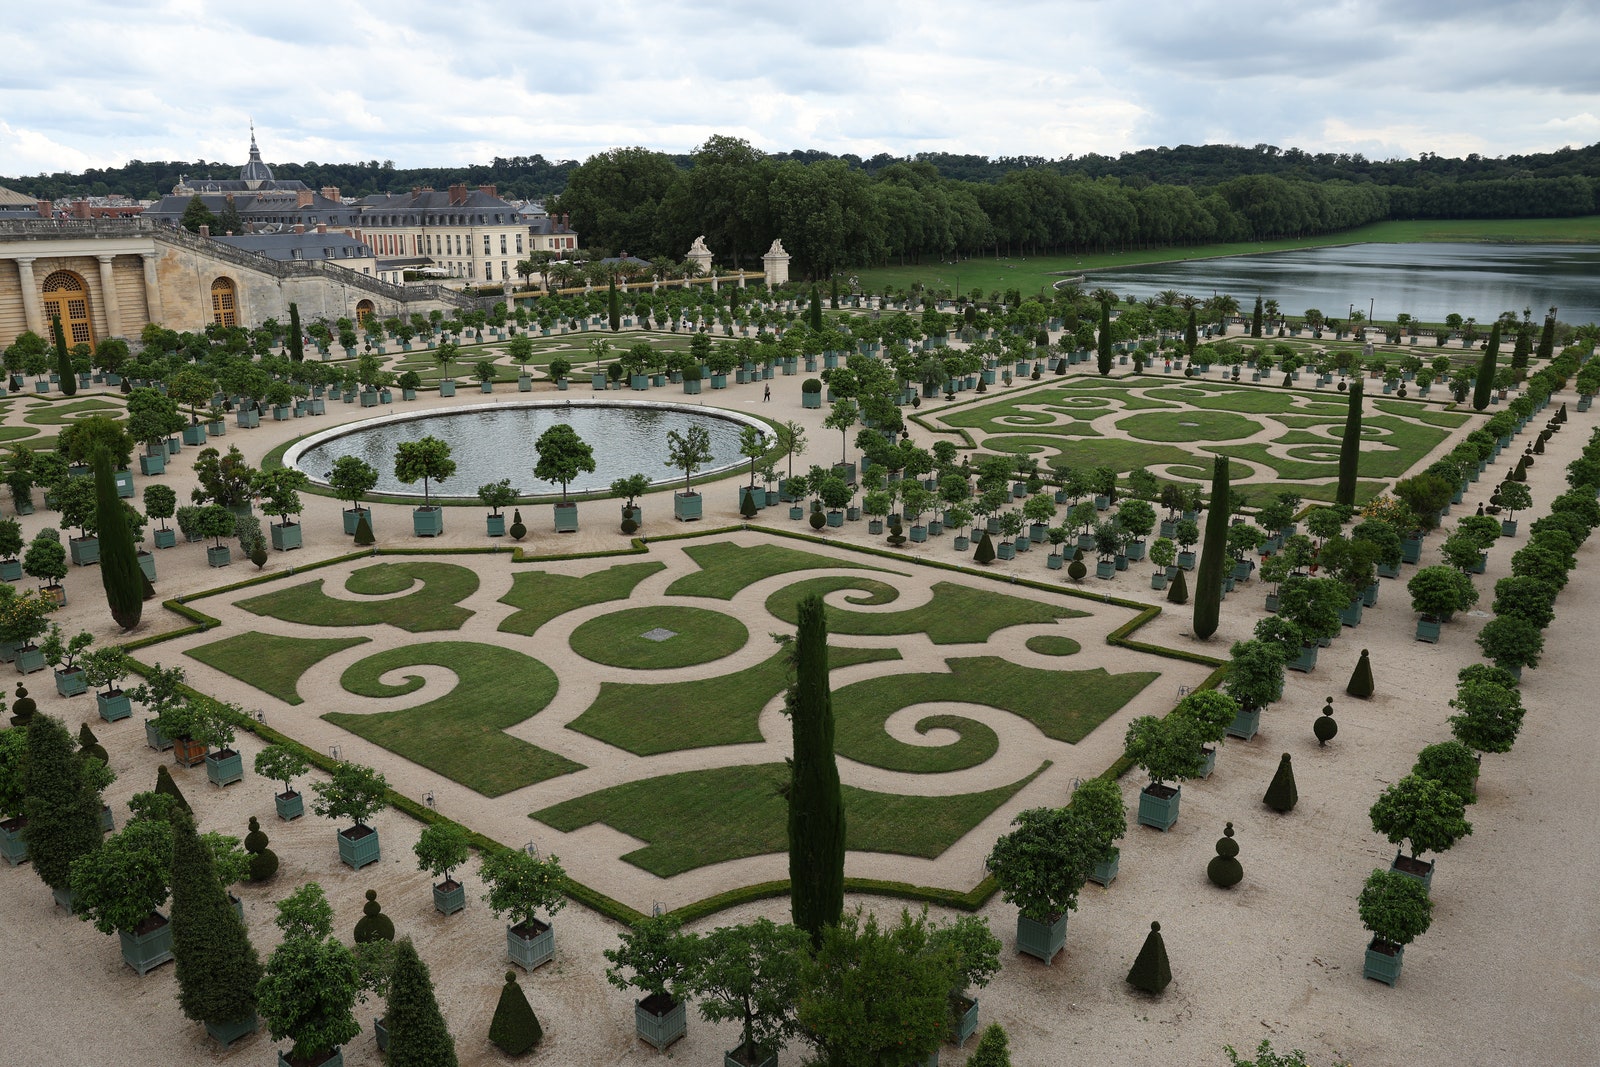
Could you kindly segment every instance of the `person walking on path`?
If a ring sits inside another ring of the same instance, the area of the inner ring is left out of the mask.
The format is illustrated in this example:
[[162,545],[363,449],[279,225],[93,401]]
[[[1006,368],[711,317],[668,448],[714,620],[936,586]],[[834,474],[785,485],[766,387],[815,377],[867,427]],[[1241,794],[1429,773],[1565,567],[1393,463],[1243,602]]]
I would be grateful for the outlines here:
[[770,384],[766,384],[764,387],[763,403],[770,401]]

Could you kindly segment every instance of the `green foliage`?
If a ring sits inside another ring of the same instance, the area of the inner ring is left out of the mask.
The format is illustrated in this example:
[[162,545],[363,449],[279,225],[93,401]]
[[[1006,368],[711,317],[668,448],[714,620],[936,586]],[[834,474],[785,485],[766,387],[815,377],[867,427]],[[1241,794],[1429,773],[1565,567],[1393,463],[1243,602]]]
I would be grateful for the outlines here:
[[1078,894],[1095,866],[1105,855],[1102,825],[1091,822],[1086,813],[1070,808],[1038,808],[1022,811],[1013,821],[1014,830],[997,839],[986,861],[1007,902],[1016,905],[1023,916],[1049,926],[1062,914],[1076,909]]
[[1221,742],[1226,735],[1227,728],[1237,716],[1240,706],[1238,701],[1233,695],[1210,689],[1202,689],[1188,694],[1181,699],[1171,713],[1188,719],[1194,726],[1196,734],[1203,744],[1209,745]]
[[1431,926],[1432,902],[1425,887],[1420,880],[1395,872],[1375,869],[1368,877],[1358,898],[1358,912],[1364,927],[1382,941],[1398,946],[1408,945]]
[[1186,780],[1199,774],[1202,764],[1201,742],[1194,722],[1185,716],[1169,717],[1142,716],[1131,721],[1125,737],[1125,753],[1131,762],[1145,771],[1154,785]]
[[262,968],[243,921],[229,902],[224,885],[216,870],[212,851],[196,836],[191,820],[179,817],[174,824],[172,844],[172,903],[171,926],[179,1005],[185,1016],[194,1021],[221,1024],[234,1022],[255,1013]]
[[1394,844],[1408,843],[1413,859],[1423,852],[1444,852],[1460,838],[1471,834],[1472,826],[1464,817],[1465,804],[1450,788],[1412,773],[1385,789],[1369,811],[1373,829]]
[[1264,797],[1264,803],[1275,811],[1285,813],[1293,809],[1298,801],[1298,794],[1289,753],[1283,753],[1279,765]]
[[1245,710],[1260,710],[1281,698],[1284,684],[1285,661],[1282,646],[1256,639],[1233,644],[1222,684],[1227,693]]
[[502,1051],[513,1057],[524,1055],[537,1047],[542,1040],[543,1032],[537,1017],[517,982],[515,972],[508,971],[489,1030],[488,1039]]
[[[374,598],[366,600],[327,596],[323,591],[324,579],[316,579],[237,602],[240,608],[252,613],[302,625],[363,627],[386,624],[412,633],[460,628],[473,613],[457,605],[479,590],[479,577],[471,567],[426,560],[411,560],[393,563],[379,563],[353,571],[343,585],[347,592]],[[404,596],[389,595],[404,592]]]
[[320,884],[315,882],[306,882],[275,904],[278,912],[274,921],[282,933],[285,940],[298,939],[322,940],[332,935],[333,911]]
[[[665,568],[659,561],[618,565],[582,576],[572,576],[540,571],[521,571],[512,576],[512,588],[498,601],[519,609],[499,624],[499,631],[530,636],[547,622],[577,608],[627,598],[639,582]],[[688,580],[692,575],[681,579],[668,590],[669,594],[675,593],[679,584]]]
[[[1505,753],[1510,750],[1520,730],[1525,710],[1512,680],[1497,681],[1487,677],[1464,677],[1458,687],[1457,695],[1449,704],[1459,711],[1449,719],[1453,735],[1460,741],[1479,752]],[[1504,670],[1498,667],[1485,670]]]
[[692,493],[692,475],[712,458],[709,433],[704,426],[691,426],[684,434],[672,429],[667,432],[667,457],[664,466],[685,472],[685,494]]
[[91,921],[100,932],[107,934],[117,931],[132,932],[168,899],[172,855],[172,826],[164,820],[135,818],[103,844],[76,857],[70,866],[70,886],[73,897],[73,909],[80,919]]
[[1465,610],[1477,601],[1477,592],[1469,576],[1454,568],[1441,565],[1420,568],[1407,583],[1407,589],[1411,596],[1412,609],[1432,621],[1444,621],[1457,612]]
[[838,922],[842,911],[846,820],[834,750],[834,721],[830,691],[826,610],[820,595],[809,595],[799,602],[796,634],[791,647],[794,681],[785,696],[785,708],[791,719],[793,740],[792,775],[788,793],[789,814],[788,823],[791,903],[795,926],[809,933],[814,946],[821,946],[824,929]]
[[1501,338],[1501,327],[1498,319],[1491,327],[1489,339],[1485,347],[1484,354],[1477,371],[1476,380],[1472,400],[1473,409],[1483,411],[1488,405],[1492,391],[1498,350]]
[[186,812],[192,810],[175,781],[171,776],[166,765],[158,765],[157,778],[154,791],[160,794],[172,797],[174,802]]
[[445,481],[456,472],[456,466],[447,443],[430,435],[414,441],[402,441],[397,446],[394,471],[397,478],[408,485],[420,480],[424,482],[424,506],[431,506],[430,486],[433,481]]
[[28,821],[23,833],[36,874],[54,890],[70,891],[73,861],[101,846],[99,819],[101,801],[94,770],[76,756],[74,741],[60,720],[48,715],[34,714],[27,726],[27,741],[23,780],[23,812]]
[[321,817],[336,819],[349,819],[358,827],[364,826],[366,821],[386,806],[387,781],[384,775],[370,767],[350,761],[341,761],[336,764],[329,780],[315,782],[311,787],[317,798],[313,803],[313,810]]
[[538,458],[533,470],[537,478],[550,483],[560,483],[562,502],[567,502],[567,484],[581,472],[592,473],[595,469],[592,447],[583,441],[568,423],[556,423],[544,431],[534,444]]
[[1336,503],[1342,506],[1353,507],[1355,503],[1362,437],[1361,432],[1363,387],[1361,377],[1357,377],[1352,380],[1348,396],[1348,410],[1340,449]]
[[1225,827],[1223,837],[1216,842],[1215,849],[1217,854],[1207,864],[1207,876],[1209,881],[1221,888],[1230,888],[1240,882],[1243,876],[1243,867],[1238,859],[1239,845],[1233,840],[1234,834],[1233,826],[1230,821]]
[[1363,649],[1357,664],[1353,670],[1346,689],[1347,695],[1360,699],[1369,699],[1374,691],[1374,682],[1368,649]]
[[302,638],[276,635],[253,631],[246,631],[218,641],[188,649],[185,654],[211,667],[292,705],[304,703],[297,689],[298,679],[310,668],[335,653],[369,641],[366,637],[334,638]]
[[349,502],[354,508],[377,483],[378,473],[372,466],[356,456],[346,455],[335,459],[328,480],[328,484],[338,499]]
[[389,1035],[387,1058],[390,1067],[456,1067],[457,1059],[454,1042],[438,1005],[428,967],[420,958],[410,938],[406,936],[396,944],[390,974],[384,1019]]
[[1263,1039],[1254,1052],[1254,1058],[1250,1060],[1241,1060],[1237,1051],[1230,1045],[1223,1048],[1229,1057],[1230,1067],[1308,1067],[1304,1052],[1298,1049],[1285,1053],[1277,1053],[1273,1051],[1270,1040]]
[[1476,802],[1475,784],[1479,771],[1478,759],[1471,748],[1459,740],[1430,744],[1421,750],[1410,773],[1431,780],[1451,790],[1467,805]]
[[985,530],[976,547],[973,558],[975,562],[986,566],[992,563],[996,557],[995,549],[989,533]]
[[418,869],[429,872],[435,877],[451,881],[453,869],[465,863],[469,855],[469,841],[466,831],[453,822],[437,822],[426,825],[413,849],[418,861]]
[[1170,984],[1172,976],[1168,959],[1158,922],[1153,921],[1148,935],[1125,980],[1135,988],[1150,994],[1159,994]]
[[1514,615],[1501,615],[1484,625],[1477,636],[1477,642],[1487,656],[1500,666],[1508,668],[1537,666],[1543,649],[1543,632],[1525,617]]
[[1011,1060],[1009,1052],[1009,1040],[1003,1027],[998,1023],[990,1023],[983,1031],[973,1053],[966,1061],[966,1067],[1011,1067]]
[[1166,600],[1170,603],[1178,605],[1187,604],[1189,597],[1185,570],[1179,569],[1170,582],[1167,589]]
[[257,989],[258,1007],[274,1040],[290,1039],[293,1043],[290,1059],[311,1059],[352,1041],[362,1031],[352,1013],[361,984],[357,963],[350,950],[332,937],[288,936],[271,955]]
[[135,544],[118,497],[110,458],[104,450],[97,450],[93,457],[94,480],[100,543],[100,568],[103,587],[112,617],[125,633],[137,626],[142,616],[143,602],[143,575],[137,560]]
[[1212,491],[1208,509],[1204,541],[1197,578],[1193,624],[1193,633],[1201,640],[1207,639],[1216,631],[1219,619],[1223,579],[1227,558],[1229,499],[1229,469],[1227,457],[1219,456],[1214,459]]
[[483,855],[479,874],[489,890],[483,898],[496,916],[503,917],[511,926],[526,926],[532,924],[540,910],[552,917],[565,906],[565,872],[555,854],[541,860],[520,850],[505,849]]
[[381,940],[386,941],[394,941],[395,929],[393,921],[383,914],[381,907],[376,898],[376,890],[368,889],[366,893],[366,902],[363,906],[363,916],[355,925],[353,939],[358,944]]
[[798,1032],[793,1013],[799,996],[800,963],[810,944],[806,933],[788,924],[780,925],[759,916],[747,924],[717,928],[701,936],[690,982],[702,1018],[709,1022],[738,1022],[741,1027],[741,1044],[764,1052],[775,1051]]
[[645,996],[666,996],[675,1001],[682,999],[690,983],[698,950],[698,935],[683,934],[680,920],[670,915],[641,918],[629,929],[622,931],[618,948],[604,950],[603,955],[610,965],[605,972],[607,982],[617,989],[637,989]]

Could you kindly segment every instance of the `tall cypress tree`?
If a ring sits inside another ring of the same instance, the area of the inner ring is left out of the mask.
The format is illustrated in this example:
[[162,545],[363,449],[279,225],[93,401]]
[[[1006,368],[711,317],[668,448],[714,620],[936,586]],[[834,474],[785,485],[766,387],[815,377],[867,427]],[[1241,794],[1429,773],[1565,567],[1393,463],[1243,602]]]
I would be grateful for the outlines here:
[[810,302],[808,312],[808,324],[813,331],[820,333],[823,327],[822,307],[818,287],[813,283],[810,293]]
[[458,1062],[454,1042],[439,1008],[428,968],[420,958],[409,936],[396,941],[384,1021],[389,1034],[388,1061],[391,1067],[456,1067]]
[[125,631],[132,630],[141,620],[143,600],[143,576],[137,561],[136,548],[116,486],[109,454],[103,449],[96,449],[92,460],[96,490],[96,517],[100,547],[100,567],[103,585],[112,617]]
[[248,1019],[256,1013],[256,990],[263,970],[242,919],[234,909],[218,877],[210,849],[197,836],[192,819],[181,810],[172,815],[174,825],[172,883],[171,927],[179,1007],[189,1019],[221,1028]]
[[1192,359],[1198,343],[1198,332],[1196,310],[1191,307],[1185,329],[1185,345],[1187,358]]
[[620,328],[620,297],[617,289],[615,277],[610,278],[608,293],[608,311],[609,327],[612,332],[618,332]]
[[1202,548],[1202,555],[1197,573],[1194,606],[1193,633],[1200,639],[1207,639],[1216,631],[1219,619],[1225,561],[1230,502],[1228,457],[1219,455],[1214,458],[1214,477]]
[[1262,297],[1258,295],[1255,301],[1251,322],[1250,336],[1254,338],[1260,338],[1262,334],[1263,312],[1263,302]]
[[1526,325],[1518,329],[1510,364],[1517,381],[1522,381],[1526,376],[1526,371],[1533,346],[1532,331],[1531,326]]
[[289,355],[292,361],[297,362],[303,361],[304,355],[303,335],[300,317],[297,304],[292,301],[289,305],[289,321],[287,346]]
[[1110,319],[1110,307],[1109,302],[1102,302],[1101,308],[1098,343],[1097,370],[1103,376],[1107,376],[1111,373],[1113,358]]
[[824,927],[838,924],[842,915],[846,819],[834,750],[834,724],[829,683],[826,613],[821,595],[810,595],[798,602],[797,631],[793,647],[794,681],[788,697],[793,736],[792,776],[788,799],[788,835],[790,850],[791,905],[794,925],[810,934],[814,945],[820,945]]
[[1349,391],[1347,418],[1341,445],[1336,503],[1345,506],[1354,506],[1357,481],[1361,435],[1363,392],[1362,380],[1358,377],[1352,380]]
[[75,395],[77,387],[77,379],[67,347],[63,327],[59,316],[52,316],[52,326],[53,338],[56,351],[57,371],[62,391],[67,396]]
[[1472,402],[1474,410],[1483,411],[1488,405],[1493,385],[1493,379],[1496,368],[1501,334],[1501,327],[1498,319],[1492,326],[1484,355],[1479,367]]
[[1552,357],[1557,321],[1556,317],[1558,309],[1552,306],[1547,313],[1543,326],[1535,355],[1540,361],[1549,361]]
[[24,777],[24,815],[28,821],[23,833],[36,874],[53,890],[67,891],[70,886],[70,870],[73,860],[100,847],[102,836],[99,824],[100,794],[86,776],[85,763],[76,757],[74,739],[60,720],[45,714],[34,714],[28,723]]

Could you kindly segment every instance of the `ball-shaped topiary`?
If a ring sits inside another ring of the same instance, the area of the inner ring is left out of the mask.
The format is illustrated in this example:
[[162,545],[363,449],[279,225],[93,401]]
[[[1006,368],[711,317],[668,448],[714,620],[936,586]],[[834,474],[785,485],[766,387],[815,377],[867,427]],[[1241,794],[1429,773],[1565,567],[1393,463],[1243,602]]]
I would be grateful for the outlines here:
[[1264,797],[1264,804],[1281,814],[1290,811],[1297,805],[1298,795],[1289,752],[1283,753],[1276,773]]
[[639,525],[632,517],[621,520],[620,530],[626,535],[631,535],[637,532]]
[[1217,855],[1208,863],[1207,877],[1215,885],[1222,888],[1229,888],[1239,883],[1243,875],[1242,865],[1237,858],[1240,850],[1237,842],[1233,840],[1234,834],[1232,823],[1228,822],[1225,827],[1224,836],[1216,842],[1215,848]]
[[519,541],[526,536],[527,530],[520,515],[520,509],[514,510],[513,519],[508,532],[513,539]]
[[252,815],[248,822],[248,832],[244,839],[244,847],[247,853],[254,855],[266,849],[269,843],[269,838],[261,828],[258,819]]
[[1314,721],[1313,731],[1319,742],[1319,747],[1323,746],[1337,735],[1338,725],[1333,716],[1332,698],[1328,697],[1320,716]]
[[510,1056],[521,1056],[537,1047],[543,1036],[542,1028],[524,993],[517,982],[515,972],[508,971],[489,1032],[489,1040]]
[[1352,673],[1346,689],[1347,695],[1360,699],[1367,699],[1371,697],[1374,691],[1374,684],[1368,649],[1362,649],[1358,663]]
[[28,691],[23,684],[19,682],[16,687],[15,698],[12,707],[13,714],[10,720],[11,726],[26,728],[29,722],[37,711],[37,703],[28,695]]
[[363,907],[363,918],[357,922],[354,931],[354,939],[357,944],[382,940],[393,941],[395,936],[395,928],[393,922],[381,912],[381,906],[377,901],[376,891],[369,889],[366,893],[366,903]]
[[248,825],[249,831],[244,839],[244,848],[249,855],[248,866],[249,881],[256,883],[267,882],[275,875],[279,866],[279,860],[275,853],[268,847],[269,838],[261,829],[257,817],[250,817]]
[[1126,979],[1129,984],[1142,991],[1153,994],[1160,994],[1171,981],[1172,976],[1168,959],[1161,934],[1159,922],[1153,921],[1148,935]]

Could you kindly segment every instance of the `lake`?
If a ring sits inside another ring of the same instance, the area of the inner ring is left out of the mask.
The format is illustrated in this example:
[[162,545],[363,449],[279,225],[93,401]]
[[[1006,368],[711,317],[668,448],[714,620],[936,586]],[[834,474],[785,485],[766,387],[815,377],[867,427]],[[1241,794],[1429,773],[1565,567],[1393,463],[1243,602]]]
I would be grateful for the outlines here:
[[1600,322],[1600,246],[1446,243],[1368,243],[1089,272],[1085,288],[1108,287],[1122,295],[1135,294],[1141,298],[1171,289],[1201,297],[1230,292],[1248,316],[1257,295],[1278,301],[1282,313],[1297,315],[1316,307],[1329,317],[1345,320],[1352,305],[1382,322],[1405,312],[1422,321],[1439,322],[1452,312],[1487,324],[1503,312],[1532,308],[1534,321],[1541,323],[1549,306],[1558,306],[1558,320],[1573,324]]

